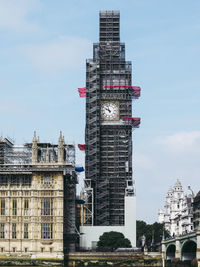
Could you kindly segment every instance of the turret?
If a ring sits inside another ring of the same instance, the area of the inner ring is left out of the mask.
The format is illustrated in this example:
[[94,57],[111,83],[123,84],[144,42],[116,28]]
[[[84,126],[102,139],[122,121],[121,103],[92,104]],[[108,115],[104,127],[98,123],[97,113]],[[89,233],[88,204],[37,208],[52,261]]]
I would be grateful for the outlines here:
[[184,198],[184,194],[182,186],[179,180],[177,178],[177,180],[174,186],[174,197],[177,201],[181,201],[179,200]]
[[183,191],[182,186],[178,178],[174,186],[174,190],[180,192],[182,192]]
[[47,145],[46,154],[46,163],[49,163],[50,158],[49,157],[49,150]]
[[38,149],[37,142],[36,131],[34,131],[34,136],[32,142],[32,164],[37,164],[38,160]]
[[58,142],[58,163],[63,164],[64,162],[64,149],[65,143],[63,135],[62,137],[62,133],[60,130],[60,136]]

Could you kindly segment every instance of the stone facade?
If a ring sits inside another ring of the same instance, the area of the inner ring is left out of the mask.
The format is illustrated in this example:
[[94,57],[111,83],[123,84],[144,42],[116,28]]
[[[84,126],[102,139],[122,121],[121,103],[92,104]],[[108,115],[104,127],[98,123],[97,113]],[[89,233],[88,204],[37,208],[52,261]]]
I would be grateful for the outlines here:
[[172,237],[174,235],[179,235],[187,233],[193,231],[193,223],[192,202],[192,197],[190,194],[189,196],[185,195],[181,184],[179,180],[178,180],[172,189],[171,186],[167,193],[165,205],[164,209],[160,209],[158,215],[158,222],[160,223],[164,223],[166,231],[167,229]]
[[193,220],[194,228],[195,230],[200,229],[200,190],[195,197],[193,203]]
[[[74,169],[73,162],[69,162],[67,156],[67,147],[61,134],[59,140],[58,145],[53,145],[49,143],[40,143],[35,134],[31,144],[27,144],[19,151],[19,147],[12,145],[4,152],[6,161],[0,165],[0,254],[4,255],[19,256],[29,256],[33,258],[47,257],[48,258],[63,258],[65,243],[69,244],[72,251],[75,249],[75,243],[64,239],[65,234],[75,236],[75,199],[76,177]],[[64,189],[64,185],[69,184],[74,194],[65,195],[68,193]],[[72,204],[71,207],[65,207],[69,197]],[[71,226],[67,227],[70,219],[71,221]],[[6,140],[1,140],[1,142],[6,142]],[[69,214],[64,214],[66,210]]]

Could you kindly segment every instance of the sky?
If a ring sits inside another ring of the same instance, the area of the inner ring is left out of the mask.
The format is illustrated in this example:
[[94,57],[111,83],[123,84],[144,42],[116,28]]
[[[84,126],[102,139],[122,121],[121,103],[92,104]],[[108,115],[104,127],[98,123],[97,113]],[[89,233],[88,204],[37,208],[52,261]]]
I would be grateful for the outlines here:
[[[16,144],[21,144],[32,141],[34,129],[40,137],[41,141],[57,142],[61,129],[67,143],[83,144],[85,127],[85,99],[78,96],[77,88],[85,86],[86,59],[92,57],[92,42],[98,42],[99,26],[99,10],[120,10],[121,28],[121,41],[126,43],[126,59],[132,61],[133,69],[133,84],[142,87],[141,98],[133,102],[133,116],[141,117],[141,123],[140,128],[133,131],[133,162],[137,199],[137,219],[152,223],[157,220],[158,209],[164,206],[165,196],[170,186],[174,185],[177,179],[180,179],[186,194],[188,184],[197,193],[200,189],[200,82],[200,0],[169,0],[165,1],[157,0],[60,0],[0,0],[0,135],[14,139]],[[76,158],[78,166],[84,164],[84,152],[76,150]],[[83,175],[79,177],[81,187]]]

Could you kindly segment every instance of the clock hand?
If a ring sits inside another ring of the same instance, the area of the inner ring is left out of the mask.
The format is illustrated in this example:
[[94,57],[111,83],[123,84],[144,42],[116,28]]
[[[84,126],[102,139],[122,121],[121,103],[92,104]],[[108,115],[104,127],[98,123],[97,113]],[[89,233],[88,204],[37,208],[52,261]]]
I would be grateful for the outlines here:
[[111,111],[108,106],[107,108],[106,106],[106,110],[110,111],[109,112],[110,114],[111,112]]

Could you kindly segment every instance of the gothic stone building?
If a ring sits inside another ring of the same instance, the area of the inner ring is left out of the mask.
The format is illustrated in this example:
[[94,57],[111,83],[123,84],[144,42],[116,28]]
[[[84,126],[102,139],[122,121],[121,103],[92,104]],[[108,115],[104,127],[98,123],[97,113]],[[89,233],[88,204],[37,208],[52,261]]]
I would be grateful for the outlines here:
[[74,169],[74,146],[65,144],[64,137],[60,134],[58,145],[47,143],[41,143],[34,133],[33,142],[22,146],[15,146],[9,139],[0,137],[0,254],[4,255],[19,256],[29,256],[37,258],[42,257],[54,257],[63,258],[64,250],[75,250],[75,201],[76,175]]
[[166,230],[168,230],[171,236],[176,235],[181,235],[193,231],[193,222],[192,201],[192,197],[190,194],[189,196],[185,195],[181,184],[179,180],[177,180],[177,181],[174,186],[175,187],[169,189],[166,196],[166,200],[164,209],[160,209],[159,211],[158,218],[159,223],[163,223],[165,227]]

